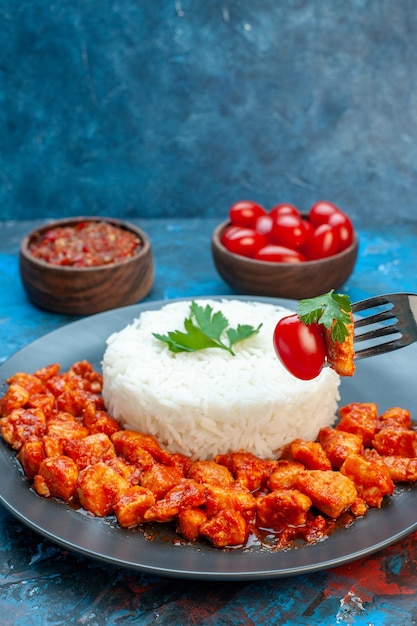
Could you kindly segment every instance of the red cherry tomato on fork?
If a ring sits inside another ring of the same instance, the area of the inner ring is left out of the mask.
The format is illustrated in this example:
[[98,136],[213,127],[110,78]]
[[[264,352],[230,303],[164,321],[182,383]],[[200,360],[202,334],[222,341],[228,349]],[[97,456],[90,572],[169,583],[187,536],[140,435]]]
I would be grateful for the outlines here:
[[265,237],[253,229],[237,227],[232,225],[225,228],[221,237],[221,243],[228,251],[242,256],[251,257],[261,248],[265,246],[267,242]]
[[260,216],[266,215],[266,211],[261,205],[249,200],[235,202],[229,209],[229,218],[232,224],[243,227],[254,228],[257,220]]
[[291,374],[300,379],[305,380],[310,380],[317,377],[320,373],[325,363],[326,357],[326,352],[324,339],[319,324],[311,324],[307,325],[302,322],[297,314],[293,314],[282,318],[277,324],[274,331],[273,340],[275,352],[282,363]]

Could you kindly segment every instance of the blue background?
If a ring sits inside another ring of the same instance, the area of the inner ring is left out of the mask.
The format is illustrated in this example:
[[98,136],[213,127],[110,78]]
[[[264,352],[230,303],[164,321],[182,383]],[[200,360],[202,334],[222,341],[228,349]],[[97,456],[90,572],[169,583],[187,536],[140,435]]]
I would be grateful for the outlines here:
[[414,0],[235,0],[117,0],[61,0],[57,2],[0,0],[0,220],[103,214],[129,218],[189,217],[224,217],[232,201],[249,197],[270,207],[279,202],[294,202],[302,211],[321,198],[334,201],[359,224],[373,220],[415,219],[417,190],[417,12]]

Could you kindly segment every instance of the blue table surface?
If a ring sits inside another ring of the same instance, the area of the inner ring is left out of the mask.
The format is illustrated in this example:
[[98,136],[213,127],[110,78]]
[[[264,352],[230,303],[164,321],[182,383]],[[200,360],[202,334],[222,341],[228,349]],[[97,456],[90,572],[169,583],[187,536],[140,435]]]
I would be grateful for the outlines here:
[[[74,554],[44,539],[15,519],[4,509],[0,507],[0,606],[2,623],[17,626],[75,624],[156,624],[169,626],[258,624],[363,625],[406,626],[417,623],[417,532],[374,555],[326,571],[286,578],[249,581],[221,582],[178,580],[125,570]],[[150,235],[155,256],[156,273],[154,286],[146,301],[205,295],[230,295],[234,293],[217,274],[210,254],[210,237],[217,220],[196,218],[192,219],[146,219],[137,221]],[[380,293],[403,291],[417,292],[417,221],[396,224],[359,225],[360,254],[354,272],[342,290],[354,300]],[[29,302],[19,280],[18,251],[21,238],[42,221],[0,222],[0,362],[39,337],[75,319],[42,311]]]

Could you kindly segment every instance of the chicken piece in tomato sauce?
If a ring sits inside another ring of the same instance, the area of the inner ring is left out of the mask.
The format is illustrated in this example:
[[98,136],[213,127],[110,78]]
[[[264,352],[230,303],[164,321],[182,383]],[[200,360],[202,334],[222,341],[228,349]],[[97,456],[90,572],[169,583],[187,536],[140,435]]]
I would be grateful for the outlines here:
[[363,457],[385,467],[388,471],[394,483],[411,483],[417,481],[417,458],[410,458],[398,456],[382,456],[374,449],[367,449],[362,453]]
[[25,442],[17,454],[17,457],[23,468],[24,473],[29,479],[33,479],[38,472],[41,464],[45,457],[44,447],[41,439],[36,439]]
[[280,459],[277,464],[277,466],[270,476],[267,482],[267,486],[269,490],[273,491],[277,489],[289,489],[294,487],[295,482],[297,475],[305,470],[304,464],[298,462],[285,459]]
[[122,491],[116,500],[113,507],[119,524],[123,527],[130,528],[142,524],[145,520],[145,513],[155,502],[154,494],[150,490],[138,485],[133,485]]
[[340,469],[341,475],[348,477],[356,487],[359,496],[363,498],[366,503],[369,507],[379,508],[381,507],[384,496],[392,494],[394,490],[394,484],[387,468],[382,465],[357,454],[352,454],[347,457]]
[[248,519],[252,517],[252,513],[255,509],[256,505],[256,497],[245,487],[236,482],[230,485],[224,487],[208,483],[204,484],[206,496],[206,510],[209,517],[215,516],[222,510],[235,510],[240,512]]
[[304,525],[307,520],[307,513],[310,509],[312,505],[312,501],[307,495],[296,489],[277,489],[257,499],[256,506],[257,523],[261,527],[276,530],[281,530],[288,525],[297,526]]
[[80,471],[89,465],[93,465],[101,461],[105,462],[114,458],[116,454],[112,443],[108,436],[103,433],[94,433],[81,438],[73,439],[67,442],[64,449],[66,455],[73,459]]
[[188,477],[193,479],[200,483],[207,483],[211,485],[224,486],[231,486],[234,482],[234,478],[231,472],[226,466],[211,460],[206,460],[202,461],[196,461],[192,463],[188,471]]
[[378,406],[374,403],[351,403],[340,408],[339,412],[340,420],[336,427],[339,431],[340,430],[360,435],[363,440],[364,446],[369,447],[372,445],[372,441],[379,427],[378,412]]
[[383,412],[379,417],[379,427],[384,428],[387,426],[393,426],[407,428],[412,428],[412,423],[410,411],[406,409],[399,407],[392,407]]
[[189,478],[184,478],[175,486],[162,498],[147,510],[144,516],[146,521],[166,522],[175,519],[182,510],[192,507],[198,507],[205,504],[206,499],[204,486]]
[[12,411],[0,419],[0,429],[3,439],[9,444],[11,448],[17,451],[28,441],[41,438],[45,432],[47,427],[47,423],[46,418],[42,410],[35,408],[31,409],[19,408]]
[[178,529],[184,538],[192,542],[196,541],[200,536],[200,528],[208,519],[207,515],[203,508],[192,507],[180,511],[178,515]]
[[320,429],[318,439],[326,455],[330,462],[333,469],[339,469],[349,454],[354,453],[359,454],[364,450],[363,439],[361,435],[348,432],[329,427]]
[[182,472],[177,468],[168,466],[155,462],[151,467],[142,473],[141,480],[141,484],[152,492],[157,501],[163,497],[181,481],[184,476]]
[[332,469],[331,463],[326,454],[325,451],[319,442],[313,441],[307,441],[300,439],[296,439],[290,444],[289,448],[292,459],[304,465],[305,468],[311,470],[323,470]]
[[74,461],[65,455],[61,455],[43,459],[41,463],[38,471],[34,478],[34,487],[37,493],[45,497],[55,497],[67,502],[73,499],[76,489],[79,474],[78,469]]
[[263,486],[270,475],[275,468],[277,462],[273,460],[265,460],[258,457],[251,453],[241,451],[223,455],[218,455],[214,458],[215,462],[227,467],[237,482],[251,491],[255,491]]
[[130,486],[128,480],[113,468],[105,462],[100,461],[92,465],[88,466],[80,471],[76,487],[77,496],[84,509],[99,517],[103,517],[113,513],[115,504],[121,496]]
[[220,511],[217,515],[209,519],[200,526],[200,534],[207,539],[218,548],[237,546],[242,546],[246,543],[249,533],[249,527],[247,522],[243,516],[236,510],[225,509]]
[[381,456],[398,456],[411,458],[417,456],[417,432],[412,429],[394,426],[387,426],[377,433],[376,433],[372,441],[373,446]]
[[350,478],[340,473],[329,470],[310,470],[299,474],[296,480],[296,488],[309,497],[316,508],[329,517],[335,519],[348,510],[350,506],[354,503],[358,493],[354,483]]

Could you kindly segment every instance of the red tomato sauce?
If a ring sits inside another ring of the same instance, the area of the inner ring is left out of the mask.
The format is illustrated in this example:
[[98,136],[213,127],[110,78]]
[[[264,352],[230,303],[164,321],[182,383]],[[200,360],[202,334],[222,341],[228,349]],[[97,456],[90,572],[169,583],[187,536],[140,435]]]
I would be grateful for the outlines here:
[[135,255],[143,244],[139,237],[134,233],[104,221],[86,221],[70,225],[51,228],[41,233],[38,238],[32,241],[29,246],[29,250],[34,257],[56,266],[90,267],[113,264],[122,261]]

